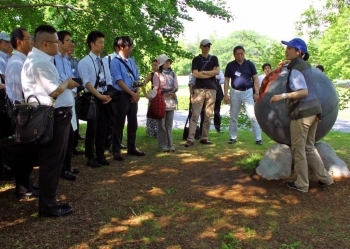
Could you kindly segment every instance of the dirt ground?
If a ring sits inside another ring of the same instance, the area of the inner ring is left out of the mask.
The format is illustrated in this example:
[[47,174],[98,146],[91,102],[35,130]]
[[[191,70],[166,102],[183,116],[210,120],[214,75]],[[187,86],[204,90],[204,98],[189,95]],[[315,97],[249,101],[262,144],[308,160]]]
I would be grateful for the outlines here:
[[[179,141],[176,153],[149,152],[145,158],[126,156],[125,162],[117,162],[108,157],[112,165],[96,169],[85,166],[85,158],[78,156],[73,157],[73,165],[80,169],[79,177],[75,183],[61,179],[58,191],[58,198],[67,201],[73,205],[74,213],[70,216],[58,218],[41,218],[37,216],[38,200],[34,199],[18,202],[14,197],[14,187],[12,183],[0,183],[0,248],[166,248],[170,249],[187,248],[209,249],[218,248],[350,248],[350,230],[349,195],[350,179],[335,180],[335,184],[321,190],[312,174],[309,193],[303,193],[286,188],[286,180],[268,181],[256,175],[248,175],[233,165],[245,154],[237,150],[228,149],[221,154],[212,154],[198,144],[192,148],[186,150]],[[153,151],[154,141],[142,145],[146,151]],[[34,171],[34,178],[37,178],[37,167]]]

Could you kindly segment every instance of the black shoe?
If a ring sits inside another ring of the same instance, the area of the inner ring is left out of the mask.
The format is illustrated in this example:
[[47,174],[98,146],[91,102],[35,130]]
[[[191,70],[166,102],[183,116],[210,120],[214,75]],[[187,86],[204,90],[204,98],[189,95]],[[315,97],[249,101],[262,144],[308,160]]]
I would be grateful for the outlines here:
[[120,147],[121,149],[126,150],[127,148],[125,145],[121,144]]
[[32,183],[31,186],[32,189],[35,190],[39,190],[39,185],[34,183]]
[[68,203],[63,202],[59,202],[58,205],[59,209],[63,209],[68,208],[72,209],[72,206]]
[[326,184],[320,181],[318,181],[318,185],[322,188],[326,188],[325,187],[333,184],[333,182],[330,184]]
[[22,200],[30,198],[34,198],[39,197],[39,192],[38,190],[34,190],[32,191],[20,194],[16,194],[16,198],[19,200]]
[[220,129],[222,128],[216,127],[215,128],[218,133],[222,133],[224,132]]
[[86,164],[88,166],[95,168],[101,167],[101,165],[97,160],[96,158],[92,158],[88,160]]
[[111,164],[104,158],[100,159],[97,159],[97,161],[103,166],[107,166]]
[[297,187],[294,182],[287,182],[287,184],[286,184],[289,188],[303,192],[308,192],[306,191],[305,191]]
[[136,149],[132,151],[128,151],[127,153],[128,155],[139,156],[145,156],[146,155],[145,152],[142,152]]
[[74,148],[72,154],[75,155],[82,155],[86,152],[79,150],[78,151],[75,147],[75,150]]
[[73,174],[77,174],[81,171],[75,168],[73,168],[69,171]]
[[62,172],[61,173],[61,177],[67,180],[73,181],[76,180],[77,177],[71,172],[69,171],[64,171]]
[[39,216],[42,217],[56,217],[65,216],[71,214],[73,210],[71,207],[67,207],[65,208],[60,208],[55,211],[56,212],[51,212],[47,213],[42,211],[39,211]]
[[123,161],[126,159],[120,154],[122,153],[114,153],[113,155],[113,159],[119,161]]
[[262,145],[262,140],[259,140],[257,141],[256,142],[257,145]]
[[236,139],[230,139],[228,143],[228,144],[232,144],[236,143]]

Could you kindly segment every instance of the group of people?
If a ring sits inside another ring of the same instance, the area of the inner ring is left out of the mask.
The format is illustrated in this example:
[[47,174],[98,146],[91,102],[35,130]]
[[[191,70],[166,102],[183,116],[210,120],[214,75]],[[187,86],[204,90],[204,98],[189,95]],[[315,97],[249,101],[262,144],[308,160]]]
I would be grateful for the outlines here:
[[[126,149],[129,156],[145,156],[145,153],[136,148],[137,115],[140,88],[151,102],[155,95],[147,93],[140,79],[137,64],[130,56],[133,50],[134,43],[130,36],[122,36],[114,38],[114,52],[101,59],[105,46],[105,35],[99,31],[90,31],[85,42],[91,52],[79,61],[72,56],[74,45],[71,32],[65,31],[58,31],[50,25],[41,25],[36,28],[33,38],[25,28],[16,28],[9,36],[2,32],[0,36],[0,70],[1,76],[0,95],[1,99],[8,98],[12,104],[22,103],[31,95],[35,95],[42,105],[52,105],[55,109],[52,141],[43,145],[37,145],[37,153],[39,164],[39,192],[35,190],[29,178],[31,170],[27,170],[27,177],[16,178],[16,194],[18,198],[34,196],[39,196],[39,216],[58,216],[70,214],[73,209],[71,205],[56,201],[56,192],[60,176],[69,180],[75,180],[78,170],[71,167],[71,158],[76,150],[78,122],[75,111],[75,99],[83,88],[84,95],[93,96],[96,104],[96,119],[88,120],[85,138],[85,157],[87,157],[87,166],[98,167],[109,164],[105,157],[106,143],[107,138],[111,137],[111,148],[114,160],[121,161],[126,160],[121,150]],[[220,105],[222,100],[231,107],[231,117],[229,131],[230,137],[228,144],[236,143],[238,134],[237,119],[242,103],[247,111],[256,144],[262,145],[261,131],[254,112],[254,103],[259,97],[260,82],[254,63],[245,59],[245,50],[241,45],[233,48],[234,60],[228,63],[224,73],[220,70],[218,58],[209,53],[212,44],[207,38],[200,42],[201,53],[192,59],[192,80],[190,86],[191,115],[189,125],[189,134],[184,147],[190,147],[194,145],[196,129],[199,117],[202,112],[202,123],[200,143],[204,145],[212,144],[209,138],[210,119],[214,111],[216,117],[215,128],[220,133]],[[289,187],[306,192],[308,188],[306,157],[312,157],[315,169],[321,185],[329,185],[333,181],[322,167],[322,162],[313,145],[317,123],[315,118],[321,111],[315,106],[307,115],[291,121],[292,148],[295,166],[298,178],[296,182],[288,183]],[[283,43],[287,45],[286,56],[290,63],[289,92],[274,96],[270,102],[282,100],[299,99],[299,103],[306,105],[313,96],[309,87],[313,78],[308,74],[309,64],[302,61],[308,58],[306,45],[301,39]],[[165,99],[176,100],[178,85],[177,77],[171,68],[172,59],[163,53],[152,62],[153,72],[148,75],[145,82],[151,81],[153,93],[159,90]],[[159,149],[164,152],[175,151],[172,135],[174,109],[166,109],[164,118],[157,120],[148,120],[147,132],[149,136],[157,137]],[[13,129],[5,112],[1,112],[0,122],[1,139],[5,138],[13,134]],[[122,143],[123,133],[126,117],[128,121],[126,147]],[[266,75],[271,69],[271,64],[264,64],[263,69]],[[15,50],[10,58],[7,51],[10,43]],[[222,92],[222,82],[225,86]],[[307,126],[301,130],[301,125]]]

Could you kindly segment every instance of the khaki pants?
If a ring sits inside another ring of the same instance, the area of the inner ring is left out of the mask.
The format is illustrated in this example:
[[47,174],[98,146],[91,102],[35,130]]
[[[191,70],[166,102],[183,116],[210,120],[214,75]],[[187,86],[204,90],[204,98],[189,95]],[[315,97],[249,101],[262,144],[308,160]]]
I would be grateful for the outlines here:
[[206,89],[200,88],[202,89],[195,89],[192,101],[192,115],[189,124],[189,135],[187,140],[194,142],[195,133],[197,126],[198,119],[200,115],[203,106],[204,104],[204,119],[202,131],[201,139],[208,139],[208,137],[210,126],[210,118],[213,113],[214,106],[216,98],[216,90],[212,89]]
[[294,162],[294,169],[297,175],[297,179],[294,184],[299,188],[307,192],[309,188],[308,169],[308,164],[314,172],[317,178],[323,183],[328,185],[334,182],[326,170],[318,152],[314,146],[315,140],[315,135],[318,123],[315,118],[315,116],[311,116],[309,117],[303,118],[296,120],[292,120],[290,126],[291,134],[292,154]]

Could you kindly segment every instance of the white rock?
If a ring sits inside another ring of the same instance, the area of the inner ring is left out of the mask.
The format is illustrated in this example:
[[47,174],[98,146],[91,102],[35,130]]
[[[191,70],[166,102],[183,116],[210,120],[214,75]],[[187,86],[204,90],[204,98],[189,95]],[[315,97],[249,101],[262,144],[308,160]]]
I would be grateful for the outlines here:
[[282,179],[290,177],[291,173],[292,165],[292,159],[291,150],[289,146],[282,144],[274,144],[269,148],[265,154],[264,158],[260,161],[259,165],[255,171],[264,178],[269,180],[276,179]]

